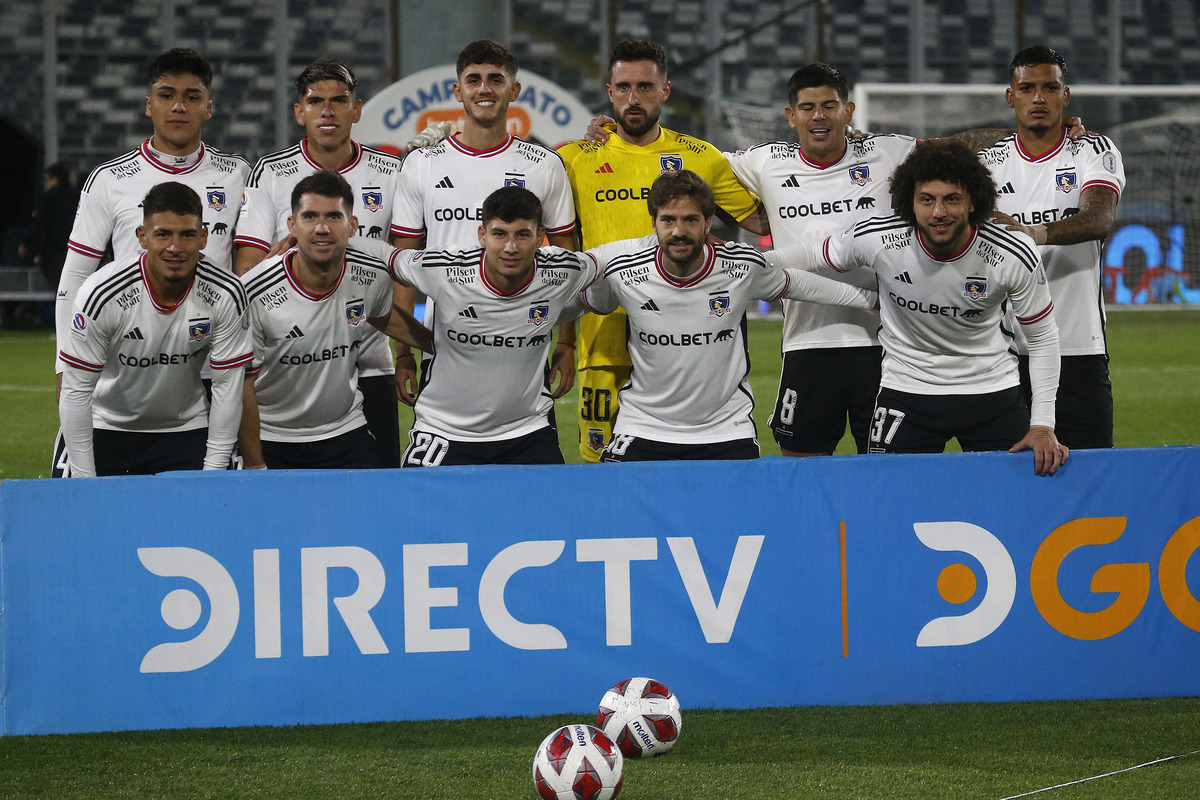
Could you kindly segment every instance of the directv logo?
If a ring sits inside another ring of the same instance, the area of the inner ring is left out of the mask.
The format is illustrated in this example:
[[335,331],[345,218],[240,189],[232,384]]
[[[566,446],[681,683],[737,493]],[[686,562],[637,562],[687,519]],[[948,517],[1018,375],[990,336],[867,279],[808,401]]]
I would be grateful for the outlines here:
[[145,338],[141,331],[139,327],[136,327],[122,337],[125,339],[132,340],[137,340],[141,341]]
[[305,337],[304,334],[298,325],[294,325],[292,329],[285,335],[284,340],[292,340]]

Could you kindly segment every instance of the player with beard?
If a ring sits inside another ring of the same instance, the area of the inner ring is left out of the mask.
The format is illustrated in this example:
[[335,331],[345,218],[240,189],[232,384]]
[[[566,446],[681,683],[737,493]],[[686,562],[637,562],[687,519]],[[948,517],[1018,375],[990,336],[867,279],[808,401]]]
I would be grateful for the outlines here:
[[[407,158],[397,186],[392,229],[394,247],[402,249],[453,250],[474,248],[478,241],[481,200],[502,186],[521,186],[531,191],[540,199],[544,212],[544,225],[549,244],[574,250],[575,211],[569,183],[562,161],[554,151],[508,133],[508,108],[521,94],[516,57],[505,47],[494,41],[482,40],[469,43],[457,56],[454,95],[463,104],[463,130],[436,145],[416,151]],[[566,393],[574,384],[574,323],[561,326],[552,361],[552,382],[555,398]],[[397,386],[402,398],[411,404],[415,400],[415,362],[398,346]],[[400,287],[400,306],[410,311],[415,304],[416,289]],[[427,319],[433,318],[433,310],[426,308]]]
[[597,314],[610,314],[621,306],[626,310],[632,371],[620,394],[621,410],[616,419],[612,438],[601,457],[602,461],[756,458],[760,454],[752,416],[753,398],[748,379],[750,365],[746,335],[746,310],[760,300],[790,299],[873,308],[877,299],[875,292],[796,271],[771,267],[753,247],[736,243],[707,244],[716,205],[712,189],[693,171],[666,172],[654,181],[646,199],[658,245],[609,258],[603,276],[580,296],[584,306]]
[[[603,142],[578,141],[559,148],[571,180],[583,249],[591,249],[606,243],[652,234],[652,221],[646,217],[644,207],[652,183],[663,173],[687,169],[698,174],[712,189],[724,220],[766,234],[757,199],[740,184],[720,151],[708,143],[660,126],[661,110],[671,91],[665,51],[661,46],[647,40],[628,40],[617,43],[610,58],[607,87],[615,118],[615,134]],[[618,391],[628,380],[632,362],[626,339],[626,321],[622,309],[606,316],[586,315],[580,321],[578,363],[580,452],[585,461],[595,462],[610,439],[619,405]]]
[[[1069,451],[1056,440],[1054,399],[1059,373],[1058,331],[1040,257],[1030,238],[986,221],[995,207],[995,185],[986,168],[964,144],[932,139],[918,144],[893,174],[891,192],[893,216],[869,218],[834,236],[810,238],[766,255],[770,262],[843,272],[858,268],[872,268],[878,277],[881,309],[882,376],[870,433],[870,451],[888,453],[941,453],[950,438],[956,438],[964,451],[1033,450],[1036,475],[1053,474],[1066,459]],[[1028,407],[1020,395],[1016,356],[1009,350],[1010,338],[1002,324],[1009,306],[1029,341],[1033,403]]]
[[[1018,131],[979,154],[1000,188],[997,219],[1010,229],[1025,232],[1040,246],[1060,328],[1061,373],[1056,402],[1057,437],[1071,448],[1113,447],[1113,397],[1108,365],[1102,267],[1103,244],[1115,221],[1117,203],[1126,182],[1121,155],[1109,138],[1091,133],[1073,140],[1068,137],[1063,113],[1070,99],[1065,58],[1049,47],[1035,46],[1018,52],[1009,66],[1010,85],[1006,90],[1007,103],[1014,109]],[[1020,357],[1022,389],[1028,399],[1030,391],[1028,344],[1017,329],[1016,343]]]
[[[250,176],[239,216],[236,239],[238,273],[244,274],[269,255],[274,255],[290,246],[288,220],[292,212],[291,193],[301,180],[324,168],[338,172],[351,184],[354,192],[354,212],[361,225],[353,234],[381,240],[387,235],[393,213],[392,200],[402,160],[396,156],[361,145],[352,138],[352,127],[361,118],[362,100],[357,95],[357,79],[348,66],[338,60],[323,58],[310,63],[295,80],[296,96],[293,111],[296,122],[306,133],[297,144],[260,158]],[[382,465],[399,467],[400,452],[397,395],[394,385],[395,363],[386,337],[371,330],[357,356],[357,384],[363,399],[363,409]]]
[[[153,187],[140,202],[144,219],[136,233],[145,253],[101,268],[84,282],[76,300],[69,332],[59,357],[64,367],[60,417],[72,477],[158,473],[173,470],[225,470],[235,441],[242,405],[244,368],[251,363],[253,352],[246,325],[246,295],[234,276],[200,257],[209,235],[202,225],[203,209],[197,192],[180,182],[164,182]],[[201,379],[201,367],[212,366],[211,409]]]
[[370,327],[423,350],[433,346],[429,332],[409,315],[393,308],[391,278],[384,263],[347,246],[359,223],[353,212],[356,193],[339,173],[321,169],[301,180],[292,190],[288,227],[297,247],[259,263],[242,277],[249,301],[255,356],[252,382],[247,381],[239,441],[246,468],[369,468],[382,466],[362,409],[363,400],[354,380],[356,356]]

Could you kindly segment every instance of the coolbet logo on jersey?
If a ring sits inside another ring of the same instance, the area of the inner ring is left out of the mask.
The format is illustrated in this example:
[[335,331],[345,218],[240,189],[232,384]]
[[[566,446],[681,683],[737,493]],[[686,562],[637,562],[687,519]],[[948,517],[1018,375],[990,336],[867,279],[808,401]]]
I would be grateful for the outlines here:
[[1059,173],[1056,177],[1056,189],[1060,191],[1069,193],[1076,188],[1076,174],[1072,172]]
[[353,300],[347,302],[345,311],[346,313],[346,319],[349,325],[356,327],[365,319],[365,302],[361,300]]
[[533,306],[529,309],[529,314],[528,323],[539,326],[548,321],[549,321],[549,305],[546,303],[540,303]]
[[723,295],[709,298],[709,315],[720,317],[731,311],[731,302],[728,295]]
[[383,199],[382,192],[378,191],[368,191],[364,190],[362,194],[363,206],[368,210],[372,212],[377,212],[383,209]]
[[987,279],[980,277],[969,277],[965,284],[964,297],[974,300],[979,300],[986,299],[987,295]]
[[868,183],[872,182],[868,166],[864,165],[860,166],[855,166],[850,168],[849,173],[850,182],[855,185],[862,186]]
[[226,194],[223,189],[217,188],[210,188],[207,190],[208,208],[218,211],[224,210],[227,206],[226,201]]
[[681,154],[664,154],[660,156],[660,166],[663,173],[679,171],[683,169],[683,160]]
[[205,318],[189,320],[189,342],[201,342],[211,334],[211,323],[209,319]]

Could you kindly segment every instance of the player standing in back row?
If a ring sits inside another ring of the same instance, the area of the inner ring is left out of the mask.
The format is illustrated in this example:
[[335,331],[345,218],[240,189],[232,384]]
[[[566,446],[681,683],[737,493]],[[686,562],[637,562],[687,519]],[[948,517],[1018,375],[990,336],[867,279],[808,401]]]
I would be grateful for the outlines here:
[[[572,183],[583,249],[589,250],[610,242],[650,235],[654,229],[645,207],[652,183],[663,173],[687,169],[698,174],[711,188],[724,221],[739,223],[756,233],[767,233],[760,217],[754,213],[761,208],[756,198],[740,184],[720,150],[705,142],[662,127],[659,122],[663,104],[670,95],[665,49],[647,40],[623,40],[613,48],[606,85],[616,121],[616,133],[602,143],[578,141],[559,148]],[[587,314],[580,321],[578,361],[580,453],[585,461],[596,462],[610,439],[618,407],[617,393],[629,378],[632,363],[626,341],[626,321],[623,309],[606,316]]]
[[[997,209],[1011,230],[1024,231],[1040,246],[1060,329],[1062,364],[1057,399],[1057,436],[1071,448],[1113,447],[1113,398],[1108,366],[1102,266],[1102,246],[1112,227],[1125,178],[1121,156],[1109,138],[1091,133],[1074,140],[1068,138],[1062,115],[1070,97],[1065,59],[1049,47],[1037,46],[1021,50],[1010,63],[1006,100],[1016,113],[1017,132],[979,153],[999,187]],[[1019,325],[1016,340],[1021,361],[1023,390],[1029,394],[1028,347]]]
[[[574,250],[575,212],[566,171],[559,156],[551,150],[513,135],[508,126],[508,108],[520,95],[517,59],[506,47],[489,39],[469,43],[457,56],[454,94],[463,106],[463,130],[436,145],[415,151],[407,158],[398,183],[392,227],[393,245],[398,249],[455,250],[477,247],[482,201],[495,190],[509,185],[527,188],[541,201],[548,244]],[[574,385],[574,322],[559,327],[559,339],[552,357],[552,381],[557,377],[554,397],[561,396]],[[414,400],[415,364],[398,345],[397,386],[403,400],[410,403]],[[411,312],[417,292],[410,287],[401,287],[402,307]],[[433,312],[427,308],[427,319],[433,319]]]
[[[352,127],[361,116],[362,100],[356,96],[357,79],[346,64],[332,59],[318,59],[307,66],[296,79],[297,100],[292,109],[297,123],[305,128],[305,135],[296,145],[260,158],[251,174],[240,213],[236,238],[238,274],[243,274],[263,260],[279,241],[287,238],[292,189],[303,179],[324,168],[336,171],[349,182],[354,192],[353,212],[360,224],[354,235],[384,240],[391,223],[393,198],[401,161],[398,157],[364,146],[352,139]],[[386,337],[370,329],[358,357],[357,381],[368,423],[381,465],[398,467],[400,458],[398,411],[394,386],[395,363]]]
[[[848,139],[854,108],[845,74],[828,65],[814,62],[796,71],[788,81],[787,121],[798,134],[798,142],[770,142],[727,156],[739,180],[762,198],[768,215],[774,247],[784,247],[808,237],[834,234],[867,217],[885,214],[890,203],[889,180],[895,167],[909,155],[916,140],[892,133]],[[882,350],[878,343],[879,311],[784,300],[783,361],[780,385],[770,425],[784,456],[832,455],[849,425],[859,453],[867,453],[869,428],[879,385]],[[844,279],[864,288],[876,288],[875,276],[867,270],[849,273]]]

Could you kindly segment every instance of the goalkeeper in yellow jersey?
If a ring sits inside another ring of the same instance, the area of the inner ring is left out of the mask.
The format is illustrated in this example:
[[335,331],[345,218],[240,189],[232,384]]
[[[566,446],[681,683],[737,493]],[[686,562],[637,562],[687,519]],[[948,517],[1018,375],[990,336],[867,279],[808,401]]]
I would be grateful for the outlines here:
[[[616,133],[601,144],[579,141],[560,147],[572,187],[583,249],[654,233],[646,206],[650,186],[661,173],[688,169],[700,175],[712,188],[724,220],[760,234],[768,232],[758,199],[741,185],[720,150],[706,142],[661,127],[658,122],[664,102],[670,94],[665,51],[661,46],[647,40],[624,40],[614,47],[609,63],[607,87],[616,120]],[[626,345],[626,315],[620,310],[605,316],[589,314],[581,318],[578,340],[578,366],[580,451],[585,461],[596,462],[609,441],[618,407],[617,392],[630,378],[631,364]]]

